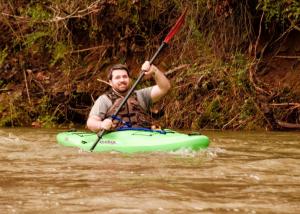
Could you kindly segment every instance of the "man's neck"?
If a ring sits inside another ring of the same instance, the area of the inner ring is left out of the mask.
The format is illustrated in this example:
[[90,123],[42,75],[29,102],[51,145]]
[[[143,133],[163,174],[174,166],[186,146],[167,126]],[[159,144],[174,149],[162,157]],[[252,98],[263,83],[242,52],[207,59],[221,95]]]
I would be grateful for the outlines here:
[[121,97],[125,97],[127,94],[128,90],[124,92],[120,92],[113,88],[112,89],[117,95]]

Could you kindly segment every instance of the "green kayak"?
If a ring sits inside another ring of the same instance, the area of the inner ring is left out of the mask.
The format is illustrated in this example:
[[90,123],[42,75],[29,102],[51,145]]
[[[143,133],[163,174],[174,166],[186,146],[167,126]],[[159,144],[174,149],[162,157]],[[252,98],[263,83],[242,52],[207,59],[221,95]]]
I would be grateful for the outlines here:
[[[138,130],[126,130],[122,131],[118,131],[110,132],[104,135],[94,149],[95,152],[104,152],[115,151],[125,153],[143,152],[166,151],[175,151],[180,149],[184,149],[197,150],[207,148],[209,144],[209,140],[207,136],[202,135],[198,134],[185,134],[177,132],[170,130],[163,130],[163,132],[150,131]],[[71,131],[69,132],[62,132],[57,135],[57,140],[59,144],[66,146],[77,147],[87,151],[91,150],[90,149],[97,139],[97,135],[95,133],[87,132],[81,132]]]

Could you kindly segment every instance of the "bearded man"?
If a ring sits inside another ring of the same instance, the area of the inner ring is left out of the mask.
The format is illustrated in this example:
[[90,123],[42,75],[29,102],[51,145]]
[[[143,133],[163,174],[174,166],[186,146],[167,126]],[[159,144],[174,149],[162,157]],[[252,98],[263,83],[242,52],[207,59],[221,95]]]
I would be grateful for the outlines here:
[[92,131],[97,132],[101,130],[111,130],[123,126],[124,124],[131,127],[139,127],[150,128],[152,119],[149,114],[150,108],[153,104],[158,101],[167,94],[171,87],[170,81],[166,77],[154,64],[150,65],[150,61],[145,61],[141,69],[145,72],[145,76],[153,76],[156,85],[142,89],[136,90],[134,92],[129,98],[126,103],[121,109],[118,115],[113,115],[115,111],[120,105],[123,99],[130,89],[132,81],[130,75],[130,71],[126,65],[122,64],[116,64],[110,68],[108,78],[111,89],[97,99],[90,112],[87,122],[87,127]]

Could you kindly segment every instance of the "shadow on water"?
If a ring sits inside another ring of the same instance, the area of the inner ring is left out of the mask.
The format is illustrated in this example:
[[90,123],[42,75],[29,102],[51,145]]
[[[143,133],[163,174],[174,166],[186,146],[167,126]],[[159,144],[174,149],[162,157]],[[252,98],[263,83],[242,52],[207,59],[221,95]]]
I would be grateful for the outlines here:
[[62,147],[56,143],[55,136],[61,130],[43,129],[0,129],[0,158],[1,162],[0,197],[0,213],[57,213],[194,213],[300,213],[300,171],[299,167],[300,151],[300,133],[272,132],[204,132],[211,140],[211,146],[206,150],[197,152],[185,151],[180,151],[168,153],[143,153],[139,154],[99,153],[84,152],[76,148]]

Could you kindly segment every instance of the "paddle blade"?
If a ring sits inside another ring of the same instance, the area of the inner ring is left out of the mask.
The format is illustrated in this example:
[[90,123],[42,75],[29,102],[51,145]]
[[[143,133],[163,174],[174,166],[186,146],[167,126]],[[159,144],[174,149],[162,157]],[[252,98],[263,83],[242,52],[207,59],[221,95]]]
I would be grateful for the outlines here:
[[166,37],[163,42],[166,43],[168,43],[171,39],[179,30],[183,24],[184,23],[187,10],[188,9],[185,9],[181,16],[180,16],[175,24],[171,29],[167,36]]

